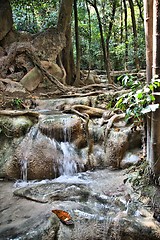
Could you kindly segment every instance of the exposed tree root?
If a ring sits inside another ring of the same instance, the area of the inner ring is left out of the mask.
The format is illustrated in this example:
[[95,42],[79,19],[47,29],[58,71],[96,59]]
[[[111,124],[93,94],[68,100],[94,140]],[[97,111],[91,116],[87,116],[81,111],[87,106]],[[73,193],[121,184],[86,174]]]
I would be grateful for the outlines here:
[[105,111],[105,110],[98,108],[90,107],[86,105],[84,105],[78,104],[80,105],[75,105],[71,106],[69,105],[65,106],[64,111],[65,112],[71,112],[78,113],[78,115],[81,115],[81,113],[83,117],[85,113],[86,114],[90,117],[102,117],[102,116]]
[[29,116],[37,118],[39,117],[39,113],[34,111],[25,110],[21,111],[17,110],[1,110],[0,112],[0,116],[3,116],[1,115],[5,116],[9,116],[14,117],[18,116],[22,116],[26,115],[24,116]]
[[57,87],[61,92],[70,94],[82,92],[88,90],[97,88],[107,90],[109,89],[120,90],[123,88],[121,87],[117,87],[116,85],[112,84],[93,84],[86,86],[82,86],[84,87],[77,88],[70,86],[66,86],[59,81],[58,80],[58,79],[49,73],[42,65],[39,58],[37,57],[35,53],[36,51],[31,44],[30,44],[26,42],[22,43],[13,43],[10,48],[8,52],[8,56],[3,58],[3,63],[1,67],[1,75],[3,78],[7,77],[7,72],[10,67],[18,54],[25,53],[31,60],[34,65],[38,67],[44,76],[48,78],[49,82],[50,81],[57,86]]

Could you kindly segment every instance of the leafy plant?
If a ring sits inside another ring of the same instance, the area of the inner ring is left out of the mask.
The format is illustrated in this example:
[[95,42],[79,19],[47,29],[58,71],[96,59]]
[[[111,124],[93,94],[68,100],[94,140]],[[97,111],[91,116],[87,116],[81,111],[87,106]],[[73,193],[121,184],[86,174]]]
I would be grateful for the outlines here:
[[11,103],[14,108],[19,109],[22,107],[23,100],[19,98],[14,98],[16,99],[13,99]]
[[124,86],[131,89],[131,91],[117,98],[117,102],[115,105],[116,108],[120,108],[121,110],[126,112],[126,118],[128,119],[131,117],[140,120],[142,119],[144,114],[154,111],[158,108],[159,108],[159,104],[154,104],[155,98],[153,93],[156,88],[160,87],[160,79],[156,78],[156,77],[152,80],[151,84],[144,84],[137,80],[134,80],[135,78],[126,75],[122,78],[118,78],[121,79]]

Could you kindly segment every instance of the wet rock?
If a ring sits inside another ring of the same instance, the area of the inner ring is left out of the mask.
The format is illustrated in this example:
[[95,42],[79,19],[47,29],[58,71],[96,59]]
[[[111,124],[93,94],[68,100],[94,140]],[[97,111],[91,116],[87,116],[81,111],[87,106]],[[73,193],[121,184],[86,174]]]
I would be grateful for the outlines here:
[[[85,144],[86,145],[85,135],[81,120],[80,119],[80,118],[74,115],[60,114],[55,115],[46,117],[40,121],[39,126],[40,131],[47,136],[54,139],[59,142],[70,142],[77,141],[77,145],[79,146],[80,144],[84,145]],[[80,143],[82,142],[83,140],[84,144]]]
[[0,140],[1,138],[0,155],[0,176],[1,178],[12,179],[19,179],[21,174],[20,171],[20,167],[17,161],[13,161],[13,157],[15,153],[15,149],[17,148],[20,143],[22,139],[22,137],[13,139],[11,138],[7,138],[1,135]]
[[23,136],[26,134],[33,125],[34,123],[29,117],[23,116],[16,117],[12,117],[12,113],[11,112],[11,116],[0,116],[0,124],[1,134],[2,134],[9,138],[13,138]]
[[54,111],[56,110],[60,111],[64,110],[64,106],[69,105],[80,104],[89,105],[90,103],[90,98],[86,97],[78,97],[74,98],[69,98],[53,99],[42,100],[40,99],[36,99],[36,102],[37,108],[35,109],[43,111],[45,110],[49,111],[49,113]]
[[90,194],[89,190],[85,184],[67,183],[69,184],[61,183],[49,183],[45,184],[39,184],[36,186],[30,186],[18,189],[13,192],[17,196],[25,197],[25,198],[44,203],[48,202],[59,201],[78,201],[82,202],[83,201],[87,201]]
[[[123,191],[119,191],[121,185],[123,181],[123,173],[106,170],[102,170],[100,171],[90,172],[79,175],[78,179],[68,177],[57,180],[57,182],[49,182],[32,184],[15,190],[13,194],[40,202],[42,200],[44,211],[34,216],[32,214],[29,219],[25,221],[25,228],[22,220],[18,227],[18,228],[11,232],[11,228],[12,224],[4,227],[4,223],[0,231],[3,235],[1,236],[15,238],[16,234],[23,239],[54,239],[63,240],[70,239],[83,240],[94,239],[98,240],[107,239],[134,240],[138,239],[145,240],[159,240],[160,238],[159,223],[154,220],[150,211],[140,202],[136,199],[136,195],[132,194],[131,201],[132,211],[128,212],[127,209],[127,203],[124,197],[124,191],[129,191],[129,189],[123,189]],[[64,225],[51,211],[53,209],[60,209],[68,212],[72,218],[74,224],[71,226]],[[104,194],[104,190],[106,187],[108,191],[117,191],[116,196]],[[13,216],[21,214],[15,211],[21,206],[14,207],[14,212],[12,208],[12,217],[7,219],[14,220]],[[40,211],[40,203],[38,203],[37,212]],[[30,215],[32,211],[28,211],[28,215]],[[45,205],[46,203],[48,207],[48,211]],[[18,198],[18,203],[20,203],[20,199]],[[111,174],[113,178],[111,182]],[[29,200],[29,205],[32,203]]]
[[106,153],[104,163],[107,166],[111,166],[114,168],[119,168],[120,166],[120,164],[123,158],[125,153],[128,148],[128,135],[129,129],[125,128],[121,131],[116,131],[116,129],[111,129],[110,133],[108,137],[108,139],[105,139],[106,143],[105,150]]
[[138,154],[138,149],[136,154],[135,154],[131,152],[127,152],[124,157],[120,163],[120,168],[125,169],[125,168],[129,168],[130,166],[137,165],[141,160],[140,156]]
[[0,175],[1,177],[5,177],[11,179],[20,178],[20,175],[21,169],[18,161],[14,158],[16,150],[23,139],[25,135],[33,125],[35,123],[34,118],[25,116],[14,117],[10,116],[2,116],[1,114],[0,119],[0,128],[1,132],[0,137],[1,144],[0,149]]

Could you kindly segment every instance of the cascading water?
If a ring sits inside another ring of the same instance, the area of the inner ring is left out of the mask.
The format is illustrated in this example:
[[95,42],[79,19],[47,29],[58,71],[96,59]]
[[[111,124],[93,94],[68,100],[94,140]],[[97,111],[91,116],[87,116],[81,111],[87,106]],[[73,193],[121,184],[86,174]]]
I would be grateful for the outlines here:
[[38,132],[37,125],[33,127],[32,127],[30,131],[29,132],[26,137],[27,139],[27,144],[28,145],[24,144],[24,148],[22,150],[21,169],[21,177],[22,181],[27,182],[28,178],[28,160],[32,147],[33,143],[33,139],[36,137]]
[[56,149],[55,155],[57,156],[56,161],[56,165],[53,164],[54,172],[58,172],[58,175],[72,175],[76,173],[77,173],[78,170],[82,170],[84,167],[82,163],[80,165],[80,157],[77,152],[73,144],[69,143],[68,141],[64,142],[60,142],[60,143],[55,140],[50,138],[50,141],[53,146],[54,149]]
[[39,123],[35,125],[31,128],[29,132],[22,141],[19,149],[20,155],[21,175],[21,179],[26,182],[29,178],[30,180],[35,179],[51,179],[56,178],[62,175],[72,175],[84,169],[84,166],[82,158],[82,153],[79,151],[77,151],[77,148],[72,141],[74,139],[72,129],[75,130],[70,128],[70,121],[76,120],[71,116],[71,120],[62,115],[59,117],[58,113],[57,115],[45,116],[45,114],[42,118],[41,125]]
[[21,175],[22,181],[27,182],[27,158],[23,158],[21,161]]

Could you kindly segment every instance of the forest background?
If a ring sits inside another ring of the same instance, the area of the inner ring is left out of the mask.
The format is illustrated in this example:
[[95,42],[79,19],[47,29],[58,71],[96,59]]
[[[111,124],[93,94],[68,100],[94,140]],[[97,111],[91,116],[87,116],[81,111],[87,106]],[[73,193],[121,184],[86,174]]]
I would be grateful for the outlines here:
[[[79,0],[81,1],[74,0],[74,12],[72,15],[71,26],[74,58],[76,58],[76,37],[78,40],[78,49],[80,60],[80,65],[81,69],[106,69],[105,63],[108,62],[109,70],[122,70],[139,68],[144,69],[146,65],[145,58],[145,37],[144,33],[143,2],[142,0],[112,0],[114,1],[107,0],[97,1]],[[58,14],[60,6],[60,1],[53,0],[43,1],[17,1],[11,1],[15,28],[20,31],[27,31],[31,33],[36,33],[44,30],[52,26],[57,26],[58,18]],[[107,60],[104,59],[107,55]]]

